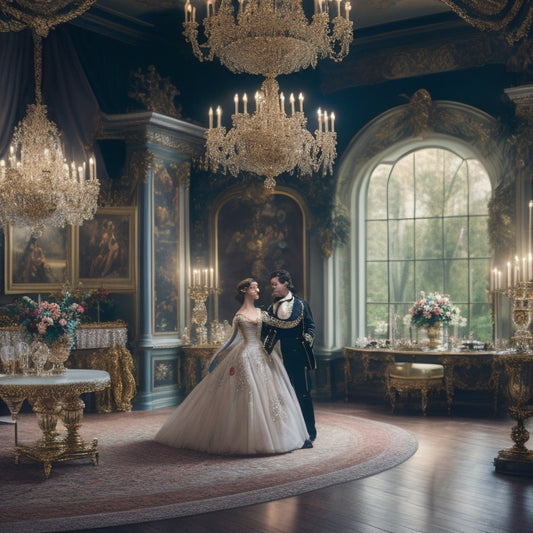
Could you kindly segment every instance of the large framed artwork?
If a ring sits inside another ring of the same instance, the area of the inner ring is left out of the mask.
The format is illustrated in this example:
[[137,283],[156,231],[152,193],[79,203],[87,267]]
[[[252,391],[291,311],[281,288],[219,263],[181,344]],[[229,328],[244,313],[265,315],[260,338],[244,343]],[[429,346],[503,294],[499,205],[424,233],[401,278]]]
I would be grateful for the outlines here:
[[74,248],[74,270],[76,283],[80,282],[84,288],[96,288],[102,286],[114,292],[127,292],[134,291],[136,287],[136,262],[137,220],[135,207],[115,207],[111,208],[99,208],[93,220],[87,221],[81,226],[75,229]]
[[230,198],[222,204],[217,214],[216,220],[218,279],[223,292],[218,299],[219,311],[219,320],[231,320],[238,306],[234,298],[235,287],[243,279],[252,275],[258,282],[260,287],[260,306],[268,306],[271,302],[269,284],[269,275],[271,271],[283,268],[291,273],[297,293],[305,298],[306,285],[304,262],[306,252],[305,241],[305,216],[302,208],[296,199],[286,193],[276,192],[260,203],[252,203],[249,198],[238,196]]
[[72,283],[72,271],[70,267],[72,260],[72,238],[71,229],[67,227],[63,228],[46,227],[40,236],[34,236],[29,228],[9,226],[5,234],[5,268],[4,289],[6,294],[52,292],[60,289],[67,282]]

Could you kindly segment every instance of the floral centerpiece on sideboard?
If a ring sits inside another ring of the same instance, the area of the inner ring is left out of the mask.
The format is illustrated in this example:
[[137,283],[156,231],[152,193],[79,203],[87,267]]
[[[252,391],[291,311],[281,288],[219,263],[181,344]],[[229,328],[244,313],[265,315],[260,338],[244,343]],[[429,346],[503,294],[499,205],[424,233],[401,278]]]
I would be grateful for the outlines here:
[[434,349],[439,346],[439,342],[442,325],[450,326],[457,319],[460,313],[460,309],[452,304],[449,296],[433,292],[427,296],[421,291],[419,300],[414,303],[409,312],[411,316],[411,323],[419,328],[427,328],[430,349]]
[[[78,303],[69,291],[65,291],[60,298],[51,297],[46,300],[35,301],[28,296],[24,296],[17,300],[20,311],[20,323],[26,331],[32,338],[33,342],[45,344],[49,349],[49,360],[52,365],[52,373],[62,373],[66,370],[63,363],[68,359],[70,351],[76,340],[76,328],[80,322],[80,318],[85,309]],[[35,351],[35,345],[31,351]]]

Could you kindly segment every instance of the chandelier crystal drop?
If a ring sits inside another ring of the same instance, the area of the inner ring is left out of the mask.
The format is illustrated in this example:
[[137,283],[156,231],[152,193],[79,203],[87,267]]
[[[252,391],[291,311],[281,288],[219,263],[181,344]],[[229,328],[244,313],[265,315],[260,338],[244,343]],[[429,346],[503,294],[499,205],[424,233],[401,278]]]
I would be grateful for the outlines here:
[[29,227],[33,235],[39,236],[46,226],[63,227],[68,224],[81,225],[85,220],[93,219],[97,206],[100,184],[96,176],[96,167],[93,158],[79,164],[66,161],[59,131],[56,125],[48,119],[46,106],[42,104],[42,98],[40,86],[42,63],[42,38],[34,32],[36,103],[28,106],[26,114],[14,130],[7,160],[0,160],[0,224],[5,228],[7,224]]
[[239,96],[235,95],[235,112],[232,116],[233,127],[228,131],[221,125],[222,111],[219,106],[216,110],[216,124],[215,126],[212,107],[209,113],[209,128],[206,132],[206,167],[215,172],[220,169],[236,177],[241,171],[250,172],[265,177],[264,186],[271,191],[276,185],[275,177],[285,172],[306,175],[321,171],[323,175],[331,172],[336,153],[335,115],[318,110],[318,128],[313,136],[306,128],[307,120],[303,111],[303,94],[299,95],[297,105],[295,96],[291,94],[287,104],[284,94],[279,92],[279,85],[275,79],[267,78],[255,96],[255,111],[249,115],[247,94],[242,96],[242,111],[239,111]]
[[207,15],[203,21],[204,43],[198,43],[199,25],[196,19],[196,8],[187,0],[185,7],[184,36],[191,44],[195,55],[200,61],[217,59],[233,73],[246,73],[273,77],[316,66],[318,60],[326,58],[340,61],[349,53],[349,47],[353,40],[353,24],[349,19],[351,4],[346,0],[316,0],[314,14],[310,23],[303,10],[301,0],[238,0],[238,10],[234,8],[232,0],[206,0]]

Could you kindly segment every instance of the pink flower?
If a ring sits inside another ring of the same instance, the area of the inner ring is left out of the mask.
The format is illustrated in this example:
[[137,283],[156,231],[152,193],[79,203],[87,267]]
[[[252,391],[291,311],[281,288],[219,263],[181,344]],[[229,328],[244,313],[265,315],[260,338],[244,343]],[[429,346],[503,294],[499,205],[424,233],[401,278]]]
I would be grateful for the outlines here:
[[37,329],[40,335],[41,334],[45,334],[47,327],[46,323],[40,322],[37,324]]
[[235,373],[235,368],[232,366],[229,371],[230,376],[233,376]]
[[77,312],[82,313],[85,311],[83,306],[79,305],[77,307]]
[[63,318],[62,317],[59,321],[59,324],[62,326],[66,326],[68,321]]

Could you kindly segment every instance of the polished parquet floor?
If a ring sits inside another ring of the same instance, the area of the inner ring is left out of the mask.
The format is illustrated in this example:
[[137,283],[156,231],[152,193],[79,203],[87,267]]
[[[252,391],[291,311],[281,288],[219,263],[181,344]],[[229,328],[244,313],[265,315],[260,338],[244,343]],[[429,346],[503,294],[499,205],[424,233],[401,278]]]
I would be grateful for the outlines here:
[[[493,461],[500,449],[511,447],[510,431],[515,422],[506,415],[495,417],[472,408],[448,415],[436,413],[423,418],[418,411],[410,410],[393,416],[384,405],[367,405],[359,403],[321,403],[316,406],[397,425],[413,433],[419,442],[418,452],[407,461],[395,468],[367,478],[334,486],[278,501],[231,510],[156,522],[93,530],[99,533],[225,533],[242,532],[265,533],[445,533],[533,533],[533,478],[498,474],[494,472]],[[533,448],[533,437],[528,444]]]

